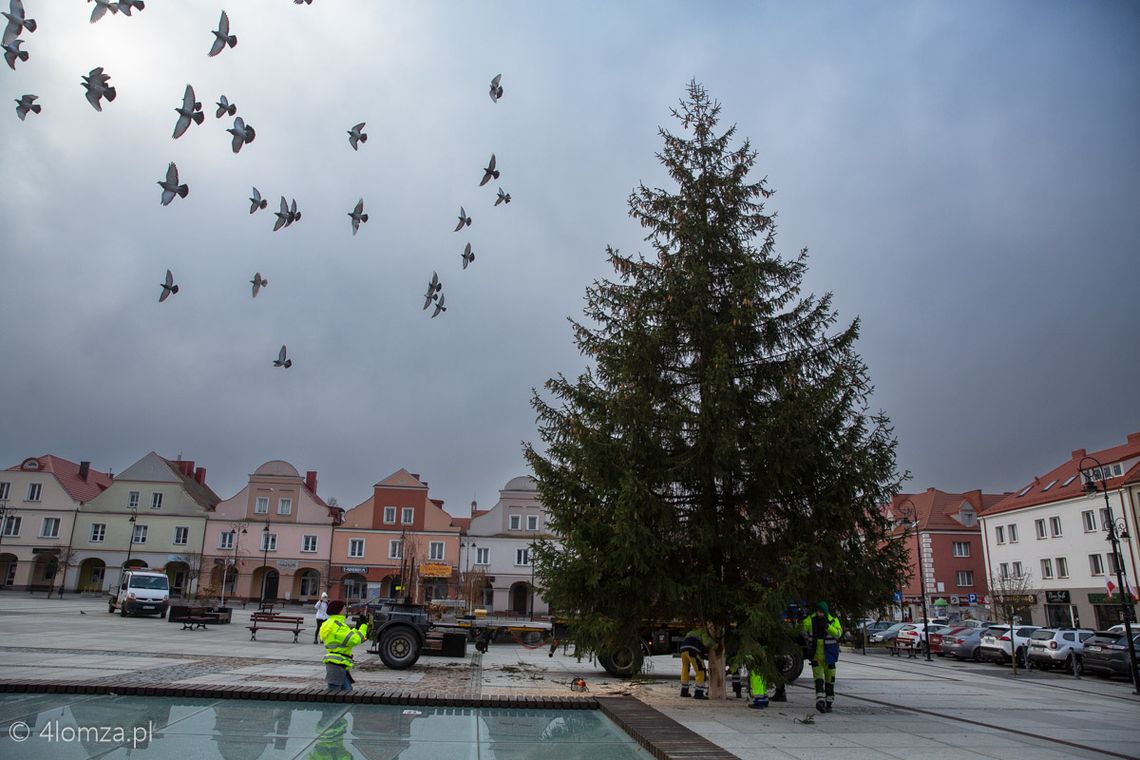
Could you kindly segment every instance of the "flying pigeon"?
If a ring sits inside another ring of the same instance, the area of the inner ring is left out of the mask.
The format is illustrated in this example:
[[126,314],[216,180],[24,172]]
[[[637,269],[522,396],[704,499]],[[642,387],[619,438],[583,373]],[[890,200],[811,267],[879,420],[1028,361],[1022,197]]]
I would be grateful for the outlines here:
[[235,115],[237,109],[236,104],[231,104],[223,93],[217,103],[218,109],[216,113],[216,118],[222,118],[223,115],[227,115],[231,116]]
[[291,206],[286,202],[284,196],[281,196],[280,203],[280,211],[274,213],[278,217],[273,229],[276,231],[282,228],[290,225],[301,218],[301,214],[297,209],[296,199],[293,199]]
[[425,296],[425,303],[422,309],[426,310],[437,297],[438,294],[442,287],[438,277],[437,273],[433,271],[433,276],[428,286]]
[[484,174],[479,186],[484,186],[491,178],[498,179],[501,173],[496,168],[496,158],[494,154],[492,154],[488,165],[484,170]]
[[176,194],[184,199],[188,194],[188,185],[184,184],[179,184],[178,170],[174,162],[171,162],[168,167],[165,179],[157,182],[162,189],[162,194],[161,205],[165,206],[170,204]]
[[286,357],[287,350],[285,345],[283,345],[280,350],[277,359],[272,363],[276,367],[290,368],[292,365],[292,361]]
[[140,12],[145,9],[145,4],[144,0],[117,0],[117,6],[127,17],[131,16],[132,8],[137,8]]
[[469,263],[473,262],[475,258],[471,244],[468,242],[465,247],[464,251],[461,255],[462,261],[462,267],[465,271]]
[[107,85],[110,77],[103,72],[103,67],[99,66],[91,70],[88,75],[81,77],[83,86],[87,90],[86,97],[90,104],[98,111],[102,111],[100,99],[104,98],[109,102],[114,101],[116,96],[116,88]]
[[218,55],[227,45],[232,49],[237,43],[237,36],[229,34],[229,21],[227,13],[223,10],[221,13],[218,29],[213,32],[215,39],[207,56],[212,57]]
[[3,33],[3,44],[7,44],[20,35],[25,28],[29,33],[35,32],[37,27],[35,20],[26,18],[22,0],[10,0],[10,11],[0,13],[9,21]]
[[256,187],[252,187],[253,194],[249,199],[251,203],[250,213],[251,215],[260,209],[263,209],[267,207],[267,200],[263,199],[259,191]]
[[39,115],[43,107],[33,102],[39,98],[37,95],[26,94],[15,100],[17,104],[16,113],[22,122],[29,111]]
[[252,297],[256,298],[260,289],[263,287],[268,285],[269,281],[261,276],[258,271],[250,282],[252,285]]
[[435,310],[433,313],[431,318],[435,318],[441,313],[447,310],[444,304],[445,298],[444,294],[440,294],[435,306]]
[[291,200],[289,212],[289,219],[286,224],[286,226],[298,221],[301,219],[301,214],[298,210],[295,198]]
[[29,52],[19,49],[25,40],[14,38],[10,41],[3,43],[2,47],[4,51],[4,58],[11,69],[15,70],[15,61],[18,59],[25,62],[29,59]]
[[349,141],[354,151],[358,149],[358,143],[365,143],[368,139],[366,134],[362,131],[365,126],[365,122],[362,122],[352,127],[348,132],[349,137]]
[[489,94],[493,102],[497,102],[497,100],[503,96],[504,90],[500,84],[501,74],[497,74],[490,82],[490,90]]
[[458,232],[465,226],[471,226],[471,218],[467,216],[463,207],[461,206],[458,223],[454,231]]
[[353,211],[347,214],[351,219],[351,223],[354,237],[357,234],[360,224],[368,222],[368,214],[363,212],[363,199],[361,198],[356,205]]
[[115,0],[87,0],[90,2],[94,2],[95,6],[91,14],[90,23],[94,24],[98,21],[106,14],[108,10],[113,14],[119,13],[119,8]]
[[233,127],[225,130],[233,135],[232,144],[232,149],[235,154],[239,153],[243,145],[254,141],[256,134],[253,128],[245,123],[241,116],[235,117]]
[[509,204],[511,201],[511,197],[509,193],[504,193],[501,187],[498,190],[497,198],[493,206],[497,206],[504,203]]
[[181,106],[175,109],[179,116],[173,135],[174,140],[180,137],[189,129],[191,121],[202,125],[205,115],[201,110],[203,105],[195,99],[195,94],[192,86],[187,84]]
[[294,3],[298,5],[304,4],[308,4],[311,5],[312,1],[313,0],[294,0]]
[[172,294],[177,294],[179,291],[179,286],[175,284],[171,271],[168,269],[166,272],[165,282],[161,284],[162,292],[159,298],[159,303],[163,302]]

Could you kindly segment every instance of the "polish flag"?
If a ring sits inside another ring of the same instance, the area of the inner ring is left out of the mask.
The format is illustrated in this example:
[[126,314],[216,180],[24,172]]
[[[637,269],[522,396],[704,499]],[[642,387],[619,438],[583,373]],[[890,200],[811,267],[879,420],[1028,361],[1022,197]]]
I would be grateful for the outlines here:
[[1109,597],[1113,595],[1116,589],[1116,585],[1110,578],[1106,576],[1106,586]]
[[1129,581],[1125,580],[1125,588],[1127,594],[1134,603],[1140,601],[1140,596],[1138,596],[1136,591],[1132,588]]

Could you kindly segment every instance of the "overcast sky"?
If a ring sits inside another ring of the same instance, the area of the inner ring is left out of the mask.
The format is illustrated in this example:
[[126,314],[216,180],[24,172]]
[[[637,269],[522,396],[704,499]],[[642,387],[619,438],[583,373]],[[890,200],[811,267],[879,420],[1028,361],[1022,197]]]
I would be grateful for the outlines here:
[[[641,229],[627,215],[626,198],[638,182],[669,187],[653,154],[690,77],[704,84],[759,153],[758,171],[770,179],[782,253],[810,248],[808,288],[833,292],[842,319],[862,318],[861,350],[877,389],[873,400],[895,423],[900,467],[914,474],[907,490],[1013,490],[1067,458],[1071,449],[1112,446],[1140,428],[1138,319],[1140,303],[1140,6],[1134,2],[719,2],[349,2],[149,0],[144,12],[88,23],[91,5],[75,0],[24,0],[39,29],[23,36],[30,60],[2,73],[0,125],[0,466],[48,453],[120,472],[150,451],[197,460],[223,499],[236,493],[261,463],[278,458],[319,474],[321,495],[349,508],[371,496],[371,485],[402,466],[420,474],[451,512],[463,512],[472,498],[489,507],[508,478],[526,472],[520,442],[538,442],[529,392],[555,373],[582,370],[566,318],[580,316],[587,284],[610,274],[603,249],[646,250]],[[224,92],[257,133],[237,156],[213,104]],[[119,95],[98,114],[85,100],[79,76],[103,65]],[[171,137],[185,84],[192,83],[208,117],[175,142]],[[174,160],[190,194],[162,208],[157,184]],[[432,270],[439,272],[448,311],[434,320],[420,307]],[[273,211],[281,194],[298,200],[302,221],[274,234]],[[207,58],[223,6],[239,44]],[[37,93],[44,112],[18,122],[12,99]],[[347,214],[361,196],[371,218],[353,238]],[[353,153],[345,130],[363,120],[370,140]],[[182,290],[165,303],[156,301],[168,267]],[[494,151],[502,177],[480,188],[481,169]],[[270,200],[270,209],[248,214],[251,184]],[[488,80],[501,71],[505,94],[496,105],[488,96]],[[254,301],[248,282],[256,270],[271,282]],[[271,364],[283,343],[295,364],[286,371]],[[452,232],[461,204],[474,220],[470,229]],[[459,255],[468,241],[477,257],[464,272]],[[511,205],[492,207],[499,185],[514,197]]]

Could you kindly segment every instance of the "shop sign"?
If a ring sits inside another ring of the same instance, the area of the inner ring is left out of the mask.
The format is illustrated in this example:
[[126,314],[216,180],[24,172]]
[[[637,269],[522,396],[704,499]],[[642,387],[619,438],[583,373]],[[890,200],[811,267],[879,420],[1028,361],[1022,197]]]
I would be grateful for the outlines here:
[[1070,604],[1070,592],[1067,590],[1045,590],[1046,603],[1051,604]]
[[452,566],[441,563],[424,563],[420,565],[420,575],[424,577],[441,578],[450,578],[452,574]]
[[276,561],[276,566],[281,569],[296,569],[298,566],[298,561],[296,560],[280,559]]
[[1088,593],[1088,602],[1095,604],[1112,604],[1119,605],[1122,600],[1122,594],[1115,594],[1111,595],[1101,592],[1103,593]]
[[346,573],[365,573],[368,568],[361,566],[342,566],[342,571]]

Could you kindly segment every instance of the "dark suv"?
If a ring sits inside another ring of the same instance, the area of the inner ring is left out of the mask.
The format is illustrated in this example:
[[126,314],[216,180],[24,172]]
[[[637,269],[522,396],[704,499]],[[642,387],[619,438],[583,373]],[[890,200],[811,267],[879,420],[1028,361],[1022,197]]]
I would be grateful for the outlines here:
[[[1100,631],[1085,641],[1085,649],[1083,657],[1083,665],[1086,672],[1109,676],[1124,676],[1131,680],[1129,652],[1126,634]],[[1135,648],[1140,651],[1140,634],[1134,632],[1133,643]]]

